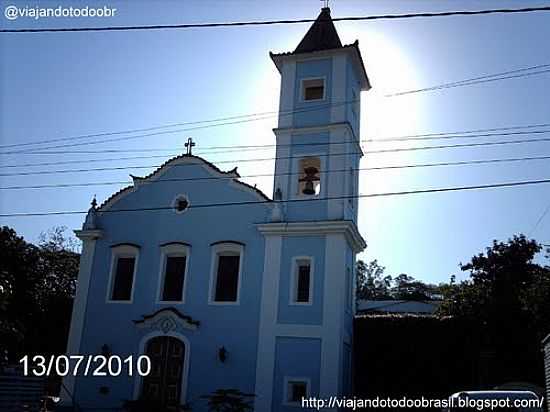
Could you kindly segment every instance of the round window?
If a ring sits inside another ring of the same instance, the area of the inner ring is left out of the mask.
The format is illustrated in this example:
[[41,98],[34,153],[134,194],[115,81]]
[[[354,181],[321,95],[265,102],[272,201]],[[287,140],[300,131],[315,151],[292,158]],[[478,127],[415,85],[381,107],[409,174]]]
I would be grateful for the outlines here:
[[174,202],[174,208],[176,213],[182,213],[188,209],[190,204],[189,201],[186,196],[182,195],[178,195],[180,196],[177,196]]

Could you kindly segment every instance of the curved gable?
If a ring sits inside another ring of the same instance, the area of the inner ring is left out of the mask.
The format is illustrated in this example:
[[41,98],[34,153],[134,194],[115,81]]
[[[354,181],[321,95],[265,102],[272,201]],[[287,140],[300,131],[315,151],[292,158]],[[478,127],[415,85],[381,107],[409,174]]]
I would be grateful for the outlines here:
[[[133,180],[133,184],[122,189],[112,195],[99,206],[98,212],[106,211],[119,201],[131,193],[138,191],[140,187],[144,184],[152,183],[159,180],[173,167],[178,167],[184,165],[194,165],[201,166],[207,172],[209,177],[204,178],[204,180],[211,179],[227,179],[232,187],[245,191],[253,195],[260,201],[266,201],[271,202],[270,198],[257,188],[250,185],[239,180],[240,176],[237,171],[237,167],[227,172],[223,171],[213,164],[202,158],[194,155],[183,154],[175,157],[167,161],[154,171],[145,177],[141,177],[130,175]],[[189,180],[201,180],[201,178],[194,178],[190,177]],[[182,181],[187,180],[183,177]]]

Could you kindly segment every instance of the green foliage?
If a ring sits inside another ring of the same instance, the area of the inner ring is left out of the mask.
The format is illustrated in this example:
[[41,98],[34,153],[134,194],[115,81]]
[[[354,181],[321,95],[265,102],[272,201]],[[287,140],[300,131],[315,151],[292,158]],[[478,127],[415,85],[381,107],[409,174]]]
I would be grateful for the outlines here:
[[357,299],[372,300],[421,300],[423,301],[437,299],[440,295],[440,286],[425,283],[414,278],[406,274],[401,274],[394,278],[389,275],[384,275],[385,267],[378,264],[378,260],[374,260],[368,263],[358,260],[356,267],[356,291]]
[[28,243],[11,228],[4,227],[0,228],[0,248],[2,255],[0,262],[0,351],[7,352],[12,361],[21,353],[63,353],[65,348],[78,269],[79,255],[75,251],[75,243],[64,234],[66,228],[59,227],[42,236],[39,247]]
[[493,374],[494,382],[519,381],[543,382],[542,368],[543,362],[540,350],[540,343],[543,337],[550,332],[550,267],[535,263],[535,257],[543,248],[534,240],[528,240],[523,234],[512,238],[505,242],[494,242],[485,252],[472,257],[471,261],[460,266],[462,270],[470,273],[470,279],[457,283],[453,277],[450,283],[441,289],[444,297],[438,313],[466,320],[470,323],[479,327],[481,339],[485,352],[490,354],[495,363],[487,369]]
[[209,411],[214,412],[243,412],[250,411],[253,409],[250,404],[254,396],[256,395],[244,393],[236,389],[219,389],[208,395],[202,396],[202,398],[207,400]]
[[377,259],[365,264],[361,259],[357,263],[356,270],[357,274],[356,279],[357,284],[356,287],[357,299],[381,300],[386,299],[391,299],[390,295],[390,291],[392,279],[391,276],[384,276],[385,267],[378,264]]
[[462,271],[470,271],[470,279],[456,284],[453,277],[451,283],[443,289],[444,301],[440,308],[442,314],[464,317],[487,324],[509,322],[527,323],[536,328],[541,328],[541,335],[550,328],[550,267],[540,265],[534,262],[535,257],[543,248],[534,240],[528,240],[522,234],[504,242],[493,241],[492,246],[487,248],[485,252],[474,256],[469,263],[460,265]]

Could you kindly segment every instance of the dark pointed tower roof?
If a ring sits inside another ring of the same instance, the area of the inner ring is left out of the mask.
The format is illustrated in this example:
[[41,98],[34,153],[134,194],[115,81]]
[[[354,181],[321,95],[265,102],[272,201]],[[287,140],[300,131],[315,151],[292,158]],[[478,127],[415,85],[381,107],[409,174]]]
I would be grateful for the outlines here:
[[314,22],[293,52],[279,53],[274,53],[270,52],[270,56],[280,73],[281,71],[283,62],[289,59],[299,58],[306,54],[313,56],[319,56],[334,52],[339,53],[350,53],[353,60],[357,63],[358,67],[362,90],[369,90],[371,86],[365,68],[357,40],[351,44],[343,45],[339,37],[330,14],[330,8],[324,7]]
[[335,27],[330,14],[330,8],[326,7],[321,9],[321,12],[313,24],[303,38],[293,53],[304,53],[332,49],[341,48],[342,44]]

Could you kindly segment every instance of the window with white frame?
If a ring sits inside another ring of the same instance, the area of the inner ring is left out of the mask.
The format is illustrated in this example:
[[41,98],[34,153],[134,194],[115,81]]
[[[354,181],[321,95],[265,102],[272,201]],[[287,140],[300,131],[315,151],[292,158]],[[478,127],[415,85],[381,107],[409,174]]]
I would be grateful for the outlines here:
[[284,388],[284,403],[289,406],[301,406],[302,398],[310,398],[310,380],[307,378],[303,378],[285,377]]
[[240,281],[242,269],[242,264],[244,245],[238,242],[219,242],[212,245],[212,264],[209,302],[215,304],[237,304],[239,300]]
[[306,157],[299,160],[298,169],[299,167],[298,180],[298,195],[313,196],[317,196],[320,194],[321,186],[321,162],[319,157]]
[[161,246],[161,268],[159,280],[159,291],[158,300],[161,302],[183,302],[184,300],[187,270],[189,257],[189,246],[182,243],[172,243]]
[[112,260],[110,274],[110,279],[108,293],[108,301],[115,302],[131,302],[133,297],[133,289],[139,251],[139,247],[135,245],[125,244],[112,247]]
[[325,97],[325,78],[317,78],[313,79],[302,79],[302,101],[310,101],[323,100]]
[[290,304],[312,304],[313,295],[313,258],[309,257],[297,257],[293,259],[292,277],[290,284],[291,285],[290,296]]

